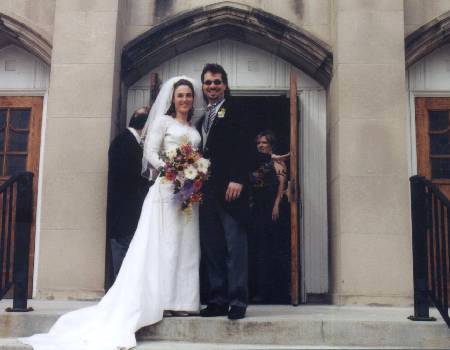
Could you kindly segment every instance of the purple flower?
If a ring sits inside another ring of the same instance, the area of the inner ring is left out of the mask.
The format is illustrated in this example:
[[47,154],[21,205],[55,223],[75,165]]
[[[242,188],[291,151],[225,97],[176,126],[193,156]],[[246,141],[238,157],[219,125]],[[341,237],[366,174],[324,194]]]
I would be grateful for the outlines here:
[[183,182],[185,183],[184,184],[183,186],[180,190],[176,195],[177,199],[183,201],[188,200],[194,192],[194,185],[193,181],[187,180]]

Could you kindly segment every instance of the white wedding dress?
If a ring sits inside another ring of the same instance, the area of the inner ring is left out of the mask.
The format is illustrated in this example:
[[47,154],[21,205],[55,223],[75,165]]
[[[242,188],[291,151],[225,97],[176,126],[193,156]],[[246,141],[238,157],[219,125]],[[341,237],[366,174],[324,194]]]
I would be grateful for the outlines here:
[[[138,226],[115,283],[97,305],[74,311],[61,316],[47,334],[39,334],[19,340],[38,350],[115,350],[121,348],[130,348],[136,345],[135,332],[144,326],[156,323],[162,319],[164,310],[199,311],[199,267],[200,255],[199,238],[198,205],[194,205],[192,212],[188,217],[181,210],[181,203],[174,200],[173,185],[161,182],[159,177],[150,189],[144,202]],[[156,120],[148,135],[150,145],[143,155],[155,169],[164,164],[159,157],[161,153],[188,141],[195,147],[199,146],[201,139],[199,134],[195,128],[182,124],[168,116],[159,116]]]

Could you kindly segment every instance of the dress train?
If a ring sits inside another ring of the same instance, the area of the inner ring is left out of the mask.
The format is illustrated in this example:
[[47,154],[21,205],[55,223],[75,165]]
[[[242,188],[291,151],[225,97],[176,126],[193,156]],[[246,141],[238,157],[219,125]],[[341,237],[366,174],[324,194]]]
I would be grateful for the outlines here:
[[21,342],[31,345],[37,350],[106,350],[127,349],[136,346],[135,332],[142,327],[156,323],[162,319],[164,310],[180,310],[197,312],[199,308],[199,264],[198,207],[194,206],[192,213],[188,218],[179,208],[179,203],[174,200],[172,185],[162,183],[159,177],[146,197],[137,229],[116,280],[112,287],[97,305],[70,312],[60,317],[48,333],[19,339]]

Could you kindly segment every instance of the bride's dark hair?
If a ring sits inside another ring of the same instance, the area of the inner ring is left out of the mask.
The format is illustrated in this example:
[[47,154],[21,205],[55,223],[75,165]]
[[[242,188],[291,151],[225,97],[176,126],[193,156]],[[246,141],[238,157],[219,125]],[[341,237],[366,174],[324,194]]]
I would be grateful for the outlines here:
[[[172,101],[170,106],[166,113],[166,115],[171,115],[174,119],[176,116],[176,112],[174,102],[173,102],[175,94],[175,90],[180,86],[187,86],[191,89],[192,93],[192,95],[195,99],[195,94],[193,85],[189,80],[185,79],[180,79],[174,83],[172,97]],[[193,107],[189,110],[187,120],[190,121],[192,117],[194,112]]]

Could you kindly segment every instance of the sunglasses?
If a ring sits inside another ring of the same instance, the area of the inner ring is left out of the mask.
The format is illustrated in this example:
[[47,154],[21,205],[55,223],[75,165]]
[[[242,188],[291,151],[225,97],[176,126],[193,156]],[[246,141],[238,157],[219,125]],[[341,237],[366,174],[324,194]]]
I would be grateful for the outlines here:
[[221,85],[223,82],[219,79],[215,79],[217,80],[207,80],[202,83],[208,86],[213,85],[211,84],[217,85]]

